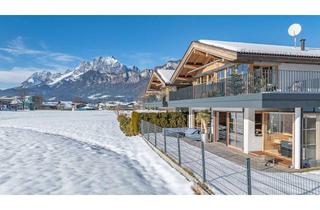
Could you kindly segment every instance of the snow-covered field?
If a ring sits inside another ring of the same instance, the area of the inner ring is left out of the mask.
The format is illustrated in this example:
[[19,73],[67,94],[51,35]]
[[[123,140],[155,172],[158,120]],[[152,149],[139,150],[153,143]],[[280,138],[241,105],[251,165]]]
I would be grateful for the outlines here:
[[139,137],[125,137],[119,129],[115,114],[107,111],[91,111],[81,112],[59,111],[36,111],[34,112],[0,112],[0,194],[192,194],[191,184],[149,148],[145,142]]

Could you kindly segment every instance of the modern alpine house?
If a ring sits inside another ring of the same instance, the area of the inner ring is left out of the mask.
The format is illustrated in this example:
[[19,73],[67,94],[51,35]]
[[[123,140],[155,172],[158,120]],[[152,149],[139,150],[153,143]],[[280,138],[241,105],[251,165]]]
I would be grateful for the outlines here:
[[[199,128],[196,119],[197,113],[207,109],[211,114],[211,119],[209,125],[209,142],[217,142],[248,154],[272,156],[281,162],[296,169],[320,165],[320,49],[305,47],[305,39],[301,39],[300,47],[263,44],[219,41],[213,40],[200,40],[192,42],[182,58],[176,70],[165,75],[155,72],[152,76],[146,92],[151,99],[145,103],[145,107],[185,109],[189,110],[189,118],[188,123],[190,128]],[[170,79],[166,78],[170,73]]]

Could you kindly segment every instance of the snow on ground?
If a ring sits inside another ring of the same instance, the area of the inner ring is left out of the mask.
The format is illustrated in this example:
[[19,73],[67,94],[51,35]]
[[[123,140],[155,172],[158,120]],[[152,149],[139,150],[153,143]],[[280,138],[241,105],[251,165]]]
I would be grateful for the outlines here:
[[86,111],[82,112],[60,111],[35,111],[33,112],[0,112],[0,194],[192,194],[191,184],[149,148],[145,142],[139,137],[125,137],[120,130],[114,113],[106,111]]

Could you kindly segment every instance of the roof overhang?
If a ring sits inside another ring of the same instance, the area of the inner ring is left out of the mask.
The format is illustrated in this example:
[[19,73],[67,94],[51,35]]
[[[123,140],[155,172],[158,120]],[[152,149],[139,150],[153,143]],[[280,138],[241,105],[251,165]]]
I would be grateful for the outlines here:
[[232,62],[237,60],[237,53],[232,51],[212,46],[195,41],[193,41],[189,46],[172,77],[171,78],[171,84],[181,84],[190,82],[193,75],[196,71],[194,70],[205,68],[209,64],[214,62],[218,60],[222,60]]
[[190,85],[193,76],[197,69],[201,70],[203,68],[211,62],[221,59],[226,63],[246,63],[263,62],[284,63],[307,64],[316,64],[320,65],[320,58],[318,57],[307,56],[289,55],[270,54],[264,53],[260,53],[240,52],[233,50],[215,46],[204,43],[197,41],[193,41],[189,46],[183,57],[180,62],[170,81],[174,85],[181,86],[186,85]]
[[238,62],[250,63],[262,61],[260,62],[267,62],[282,63],[286,63],[303,64],[320,65],[320,58],[315,57],[295,56],[280,55],[270,54],[250,53],[237,53]]
[[162,91],[160,90],[166,86],[166,84],[165,82],[158,73],[157,71],[153,71],[147,86],[145,93],[148,94],[156,93],[160,91]]

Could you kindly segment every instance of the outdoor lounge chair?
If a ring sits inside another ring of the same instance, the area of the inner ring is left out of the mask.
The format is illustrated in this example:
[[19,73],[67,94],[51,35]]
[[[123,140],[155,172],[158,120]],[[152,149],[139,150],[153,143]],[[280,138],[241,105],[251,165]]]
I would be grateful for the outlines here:
[[279,151],[281,155],[287,157],[291,158],[292,156],[292,143],[286,140],[283,140],[280,142],[280,146],[279,150],[281,151]]

